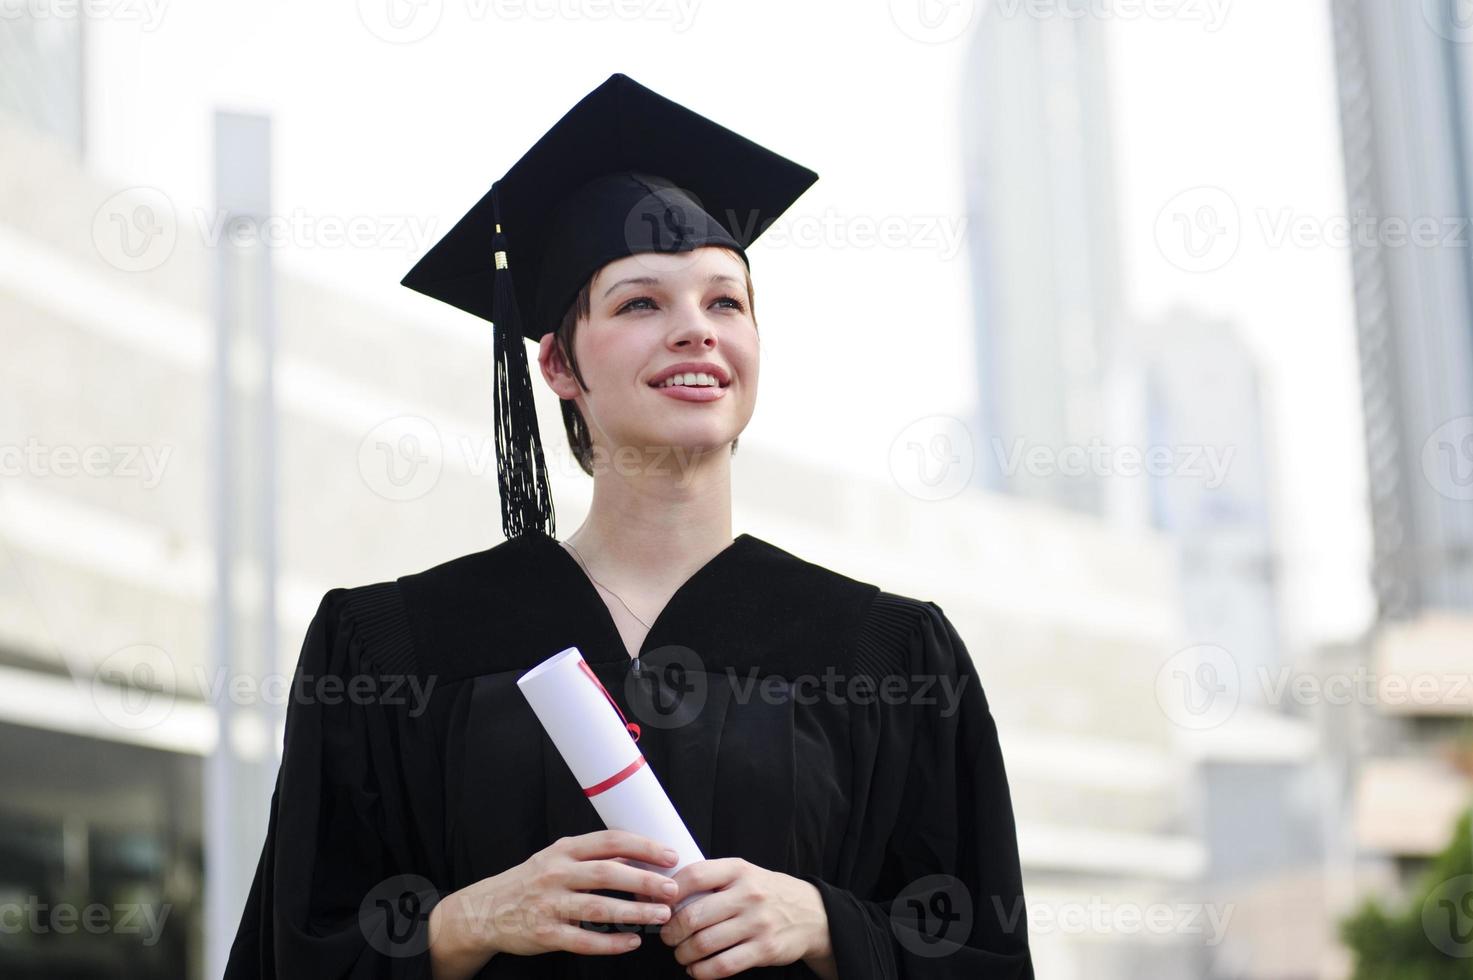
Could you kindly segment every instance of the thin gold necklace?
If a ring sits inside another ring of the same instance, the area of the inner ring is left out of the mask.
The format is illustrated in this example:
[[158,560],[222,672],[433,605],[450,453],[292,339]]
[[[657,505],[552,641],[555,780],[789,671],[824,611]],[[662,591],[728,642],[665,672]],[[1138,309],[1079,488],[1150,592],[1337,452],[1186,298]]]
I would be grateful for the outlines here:
[[559,542],[569,549],[577,559],[580,566],[591,581],[614,596],[625,609],[648,631],[651,627],[631,609],[625,601],[616,592],[593,577],[586,564],[577,550],[570,542],[564,540]]

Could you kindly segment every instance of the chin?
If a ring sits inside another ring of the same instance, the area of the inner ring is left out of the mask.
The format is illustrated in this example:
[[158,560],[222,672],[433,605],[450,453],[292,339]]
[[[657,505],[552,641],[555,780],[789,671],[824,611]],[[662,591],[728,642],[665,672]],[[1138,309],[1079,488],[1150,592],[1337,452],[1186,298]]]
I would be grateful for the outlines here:
[[645,440],[644,445],[659,447],[668,447],[681,458],[690,458],[698,452],[709,453],[714,450],[728,446],[738,434],[725,432],[725,427],[718,431],[702,426],[697,432],[689,428],[678,431],[665,431],[651,434],[651,438]]

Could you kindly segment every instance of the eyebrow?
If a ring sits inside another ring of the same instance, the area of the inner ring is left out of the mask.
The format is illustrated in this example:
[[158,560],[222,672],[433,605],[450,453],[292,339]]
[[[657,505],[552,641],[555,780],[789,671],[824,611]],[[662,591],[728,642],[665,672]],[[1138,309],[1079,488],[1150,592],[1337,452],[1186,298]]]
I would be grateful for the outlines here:
[[[657,277],[651,276],[641,276],[622,279],[611,284],[605,291],[602,297],[606,298],[621,286],[630,285],[643,285],[650,286],[659,284],[661,280]],[[707,283],[724,282],[736,285],[742,285],[736,277],[726,274],[716,273],[707,278]]]

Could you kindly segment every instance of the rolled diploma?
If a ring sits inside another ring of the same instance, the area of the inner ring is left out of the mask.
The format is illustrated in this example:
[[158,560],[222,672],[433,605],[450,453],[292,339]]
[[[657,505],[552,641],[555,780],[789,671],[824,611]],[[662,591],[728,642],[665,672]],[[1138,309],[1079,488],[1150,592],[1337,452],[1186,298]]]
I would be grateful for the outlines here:
[[[517,685],[608,829],[626,830],[652,839],[675,850],[680,858],[673,868],[630,859],[623,859],[630,865],[673,877],[680,869],[705,858],[627,729],[576,647],[569,647],[539,664],[518,679]],[[680,899],[673,908],[677,911],[708,892],[697,892]]]

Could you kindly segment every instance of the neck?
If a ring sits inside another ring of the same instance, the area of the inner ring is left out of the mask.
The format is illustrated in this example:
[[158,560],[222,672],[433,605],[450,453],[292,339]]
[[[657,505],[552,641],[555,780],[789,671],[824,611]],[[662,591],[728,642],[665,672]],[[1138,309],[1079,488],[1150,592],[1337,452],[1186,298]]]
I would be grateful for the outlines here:
[[566,537],[601,581],[617,591],[622,583],[666,592],[674,588],[732,542],[730,449],[723,447],[699,456],[672,452],[659,462],[644,466],[622,466],[613,461],[603,462],[594,477],[594,491],[588,515],[576,531]]

